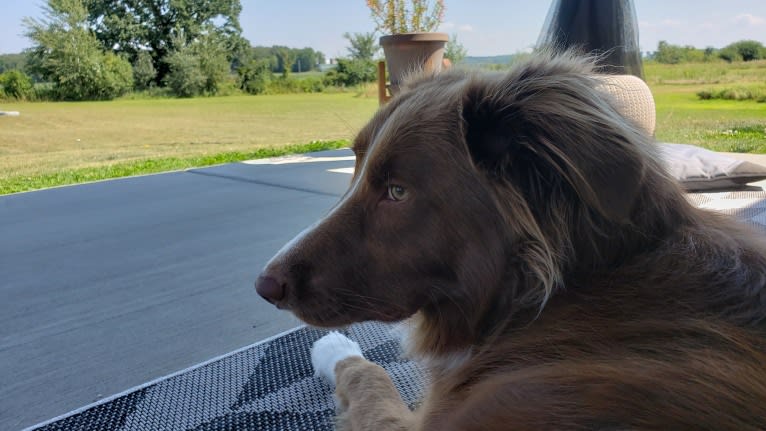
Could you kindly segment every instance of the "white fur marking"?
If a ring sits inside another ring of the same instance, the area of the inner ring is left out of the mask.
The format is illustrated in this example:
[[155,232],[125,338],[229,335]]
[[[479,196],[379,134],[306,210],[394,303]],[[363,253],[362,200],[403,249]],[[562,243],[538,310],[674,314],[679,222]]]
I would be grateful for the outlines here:
[[281,247],[281,248],[267,263],[264,268],[264,271],[271,266],[272,263],[279,260],[291,250],[299,244],[303,238],[317,226],[322,220],[316,222],[302,231],[289,241]]
[[311,350],[311,358],[312,364],[315,370],[315,375],[320,376],[328,380],[331,384],[335,385],[335,367],[338,362],[344,359],[355,356],[363,357],[362,352],[358,344],[336,331],[332,331],[315,342]]
[[470,360],[474,351],[470,348],[465,350],[451,352],[440,356],[428,354],[423,355],[416,353],[412,343],[412,333],[415,329],[412,325],[412,321],[406,320],[396,325],[392,330],[391,334],[399,339],[403,347],[405,356],[414,359],[433,371],[444,372],[453,370],[461,366]]
[[[293,249],[299,247],[303,239],[308,236],[311,232],[323,223],[325,219],[329,218],[353,196],[358,188],[360,182],[360,178],[357,178],[351,185],[349,190],[333,208],[324,217],[302,231],[280,249],[267,263],[264,269],[264,271],[270,267],[273,263],[279,261]],[[360,177],[364,174],[365,169],[363,165]]]

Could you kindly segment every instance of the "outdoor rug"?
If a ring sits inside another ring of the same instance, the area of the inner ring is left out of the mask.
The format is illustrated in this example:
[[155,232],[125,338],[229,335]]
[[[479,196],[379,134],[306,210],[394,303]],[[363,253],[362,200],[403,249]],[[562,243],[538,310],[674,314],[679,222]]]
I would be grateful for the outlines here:
[[[310,358],[310,346],[328,331],[303,326],[155,382],[139,387],[32,428],[46,431],[61,430],[93,431],[104,430],[212,430],[332,430],[335,407],[332,388],[325,380],[314,376]],[[359,343],[365,357],[383,366],[392,377],[404,400],[413,408],[420,398],[422,383],[427,375],[413,362],[402,359],[396,326],[378,323],[362,323],[350,327],[342,332]]]
[[[93,431],[130,430],[216,430],[332,430],[335,409],[333,390],[327,382],[313,375],[310,357],[310,346],[327,331],[309,327],[300,327],[192,368],[127,391],[31,428],[48,431],[59,430]],[[402,358],[396,326],[374,323],[364,323],[349,327],[344,333],[359,343],[366,357],[384,367],[392,377],[405,402],[413,409],[419,401],[428,374],[415,363]],[[766,191],[698,193],[688,195],[690,201],[697,206],[733,215],[766,230]]]

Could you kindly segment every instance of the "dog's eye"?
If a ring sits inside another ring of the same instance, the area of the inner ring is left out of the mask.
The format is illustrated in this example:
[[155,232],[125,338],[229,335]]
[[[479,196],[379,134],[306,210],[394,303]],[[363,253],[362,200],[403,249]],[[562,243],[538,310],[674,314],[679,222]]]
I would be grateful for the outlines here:
[[398,185],[392,184],[388,186],[388,199],[395,201],[400,201],[406,198],[407,194],[407,190],[403,187]]

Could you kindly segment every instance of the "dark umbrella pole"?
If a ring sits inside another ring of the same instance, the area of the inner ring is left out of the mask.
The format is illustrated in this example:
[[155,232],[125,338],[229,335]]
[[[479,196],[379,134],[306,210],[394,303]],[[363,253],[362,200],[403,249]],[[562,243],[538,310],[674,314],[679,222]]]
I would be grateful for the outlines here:
[[550,9],[538,41],[538,47],[553,47],[557,49],[576,48],[585,53],[592,53],[600,56],[599,64],[603,67],[602,72],[613,74],[631,74],[643,79],[643,70],[638,40],[638,25],[633,0],[554,0]]

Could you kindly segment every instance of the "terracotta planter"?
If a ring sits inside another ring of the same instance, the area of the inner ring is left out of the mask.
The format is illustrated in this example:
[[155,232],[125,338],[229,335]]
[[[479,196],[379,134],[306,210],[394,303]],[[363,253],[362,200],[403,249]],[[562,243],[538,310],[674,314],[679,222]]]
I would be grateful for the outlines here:
[[435,73],[441,70],[445,46],[449,39],[449,35],[445,33],[410,33],[382,36],[379,41],[384,51],[389,72],[390,88],[391,93],[395,94],[404,78],[413,71],[422,70],[427,73]]

